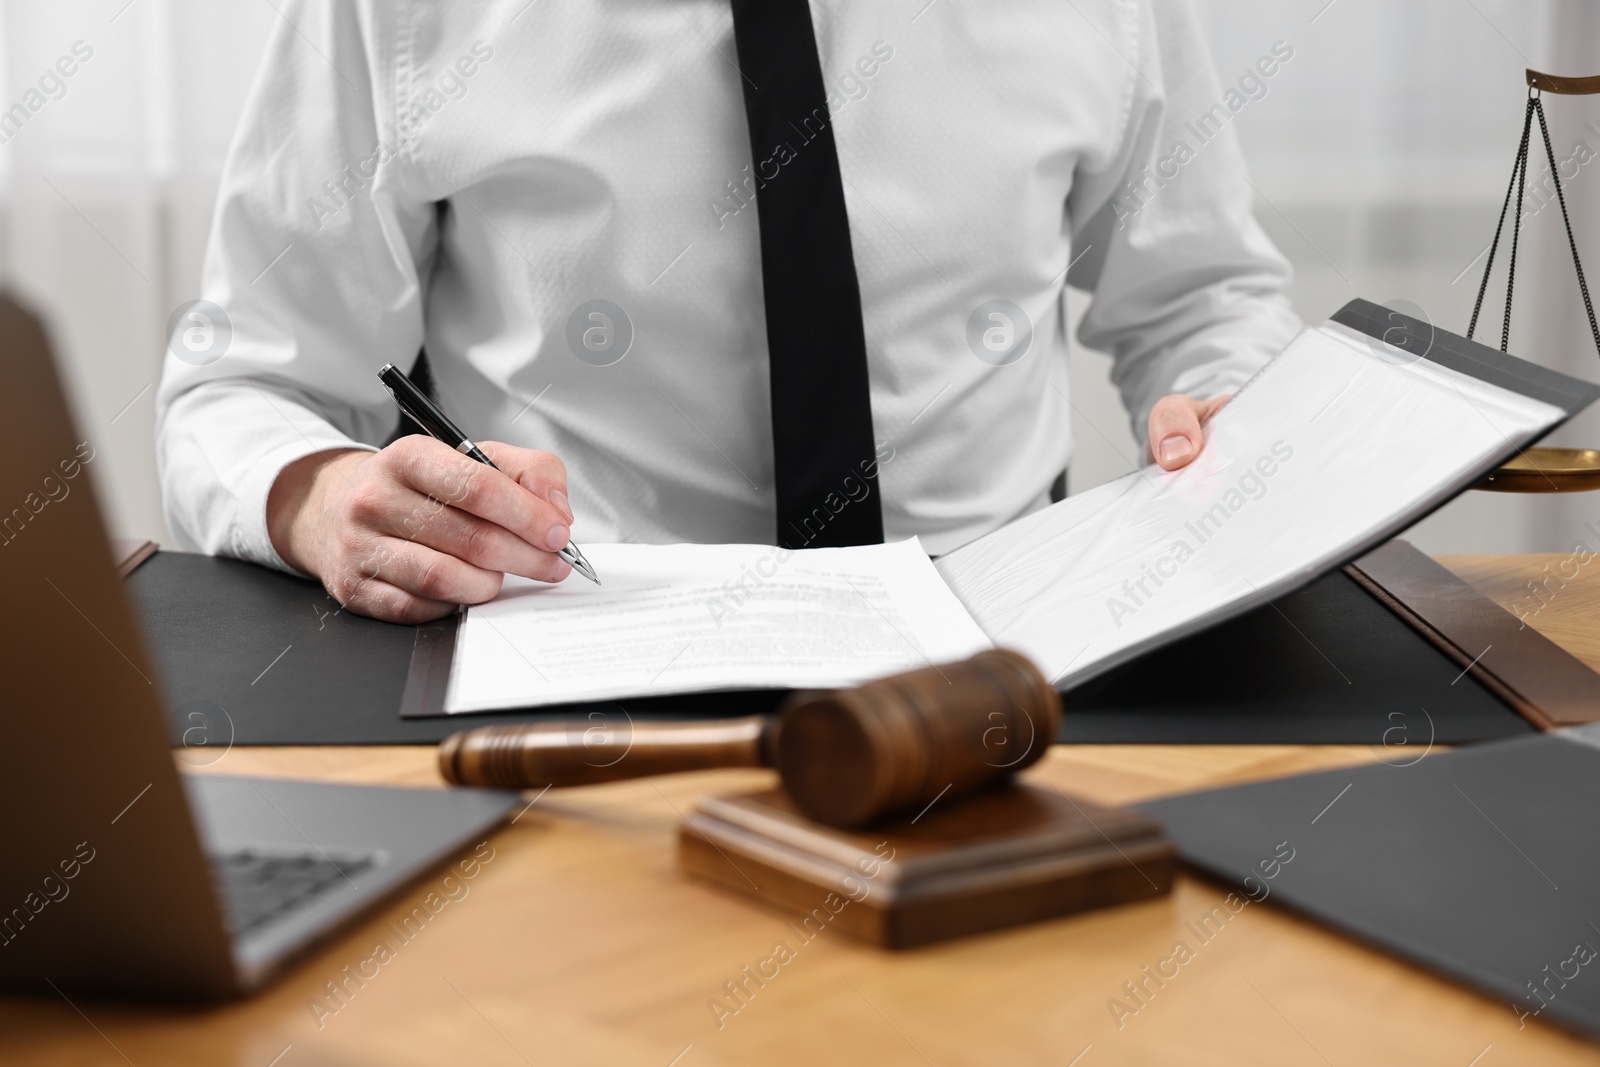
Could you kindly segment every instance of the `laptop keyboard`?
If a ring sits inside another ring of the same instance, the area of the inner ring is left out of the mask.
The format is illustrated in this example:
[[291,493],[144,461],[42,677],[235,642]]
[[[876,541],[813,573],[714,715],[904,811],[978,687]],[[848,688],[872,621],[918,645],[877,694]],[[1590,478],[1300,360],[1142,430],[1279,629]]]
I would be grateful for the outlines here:
[[323,894],[375,865],[376,857],[370,854],[306,852],[302,853],[246,848],[209,855],[213,877],[231,918],[230,929],[236,934],[248,934],[316,900]]

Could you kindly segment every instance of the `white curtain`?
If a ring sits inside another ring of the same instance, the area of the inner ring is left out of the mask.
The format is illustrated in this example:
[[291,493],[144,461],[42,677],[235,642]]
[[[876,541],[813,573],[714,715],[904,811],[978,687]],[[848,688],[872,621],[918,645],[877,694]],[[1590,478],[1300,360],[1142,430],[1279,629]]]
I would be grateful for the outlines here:
[[[65,360],[80,425],[99,450],[99,485],[115,532],[164,540],[153,458],[153,394],[170,310],[193,296],[218,173],[268,33],[298,6],[287,0],[0,0],[0,281],[46,314]],[[1295,54],[1256,86],[1234,121],[1252,167],[1261,220],[1296,266],[1295,301],[1305,319],[1320,320],[1355,295],[1396,304],[1451,330],[1464,330],[1478,276],[1472,261],[1489,240],[1521,129],[1524,65],[1570,74],[1600,74],[1600,15],[1589,0],[1202,0],[1221,84],[1235,87],[1280,40]],[[1513,352],[1600,380],[1554,206],[1527,223]],[[1426,549],[1507,551],[1568,547],[1585,520],[1600,519],[1600,494],[1551,501],[1473,492],[1418,529],[1413,538]],[[1125,469],[1133,450],[1100,358],[1086,353],[1073,377],[1099,430],[1081,427],[1072,487],[1078,491]],[[1557,154],[1563,160],[1580,140],[1600,155],[1600,98],[1546,97]],[[1597,157],[1564,186],[1595,283],[1600,283],[1600,162]],[[1577,442],[1600,447],[1600,414],[1569,432]],[[11,133],[3,111],[40,102]],[[91,58],[58,67],[80,41]],[[1497,343],[1498,311],[1487,322]]]
[[170,310],[196,294],[199,262],[224,154],[269,31],[280,15],[264,0],[0,0],[0,113],[0,139],[0,211],[0,268],[5,286],[45,315],[67,372],[80,432],[94,442],[96,483],[114,532],[170,542],[160,514],[153,450],[153,398]]

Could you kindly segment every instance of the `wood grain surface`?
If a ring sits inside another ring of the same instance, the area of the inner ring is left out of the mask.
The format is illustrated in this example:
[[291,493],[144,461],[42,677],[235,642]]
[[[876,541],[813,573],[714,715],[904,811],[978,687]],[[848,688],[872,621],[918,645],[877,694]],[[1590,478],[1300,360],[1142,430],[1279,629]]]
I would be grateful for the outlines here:
[[[772,771],[728,770],[547,792],[490,840],[494,855],[468,889],[402,944],[386,922],[420,904],[444,874],[437,870],[248,1001],[204,1010],[45,996],[0,997],[0,1065],[408,1065],[635,1064],[653,1067],[747,1064],[988,1065],[1439,1065],[1443,1067],[1600,1063],[1600,1049],[1542,1022],[1519,1028],[1510,1008],[1267,904],[1245,906],[1202,944],[1187,925],[1225,905],[1226,889],[1185,873],[1170,897],[897,953],[882,951],[824,929],[804,941],[773,911],[685,878],[675,869],[674,834],[681,816],[703,795],[771,786]],[[1198,788],[1372,761],[1379,754],[1362,747],[1214,746],[1057,746],[1023,777],[1111,805]],[[432,748],[234,749],[204,770],[327,780],[440,785]],[[1581,570],[1527,622],[1600,669],[1600,559]],[[1527,595],[1526,583],[1566,556],[1447,557],[1441,561],[1503,605]],[[348,978],[382,941],[398,947],[364,986]],[[1158,989],[1145,977],[1170,957],[1181,939],[1192,953]],[[1113,1016],[1112,1001],[1131,1006],[1124,982],[1156,989],[1135,1012]],[[328,996],[329,984],[344,981],[343,1003]]]

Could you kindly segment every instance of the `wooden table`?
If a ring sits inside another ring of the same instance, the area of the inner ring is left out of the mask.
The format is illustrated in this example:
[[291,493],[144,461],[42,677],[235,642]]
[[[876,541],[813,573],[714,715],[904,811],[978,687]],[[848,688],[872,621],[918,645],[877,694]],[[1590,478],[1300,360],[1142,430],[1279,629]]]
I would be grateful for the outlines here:
[[[154,1007],[45,996],[0,998],[0,1064],[192,1064],[285,1067],[324,1065],[586,1064],[691,1067],[714,1064],[1149,1065],[1472,1065],[1600,1063],[1600,1049],[1540,1021],[1520,1029],[1511,1008],[1269,905],[1249,906],[1134,1015],[1115,1020],[1107,1003],[1183,938],[1182,925],[1221,902],[1220,886],[1185,874],[1169,898],[896,954],[870,949],[826,928],[807,943],[778,913],[685,880],[674,869],[673,832],[681,813],[703,794],[768,784],[767,772],[715,772],[546,794],[490,840],[494,859],[406,943],[388,925],[446,887],[438,870],[250,1001],[209,1009]],[[1103,802],[1122,803],[1192,789],[1371,761],[1378,755],[1365,747],[1243,746],[1058,746],[1030,775]],[[429,748],[234,749],[210,770],[346,781],[438,785]],[[1600,670],[1600,565],[1596,563],[1529,622]],[[1526,594],[1525,583],[1561,556],[1445,557],[1444,563],[1504,605]],[[773,978],[734,1001],[727,990],[782,941],[794,954]],[[394,953],[363,985],[348,977],[382,940]],[[342,1001],[327,991],[343,981]]]

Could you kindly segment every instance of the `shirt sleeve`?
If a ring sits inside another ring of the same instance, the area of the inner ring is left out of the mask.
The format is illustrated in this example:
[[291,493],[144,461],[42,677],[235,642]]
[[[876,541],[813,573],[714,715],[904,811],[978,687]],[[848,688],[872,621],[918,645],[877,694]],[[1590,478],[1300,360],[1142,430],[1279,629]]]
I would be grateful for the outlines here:
[[203,267],[199,318],[184,315],[174,324],[157,399],[157,453],[166,519],[181,546],[287,568],[269,542],[265,510],[268,492],[283,466],[312,453],[343,447],[374,448],[396,425],[396,410],[374,375],[384,361],[410,368],[423,340],[421,282],[436,239],[434,206],[405,194],[407,103],[395,90],[396,74],[375,66],[391,55],[404,5],[355,0],[307,0],[286,6],[268,46],[224,168]]
[[1271,79],[1260,70],[1279,68],[1294,52],[1285,42],[1275,42],[1246,90],[1220,87],[1192,0],[1154,0],[1135,6],[1129,24],[1106,40],[1128,61],[1130,84],[1124,136],[1109,158],[1081,162],[1067,207],[1075,264],[1068,283],[1092,295],[1077,336],[1084,345],[1113,355],[1112,378],[1130,415],[1135,439],[1144,443],[1150,408],[1164,395],[1183,392],[1203,399],[1235,390],[1288,343],[1301,326],[1286,296],[1290,268],[1252,216],[1253,194],[1233,125],[1234,117],[1270,91]]

